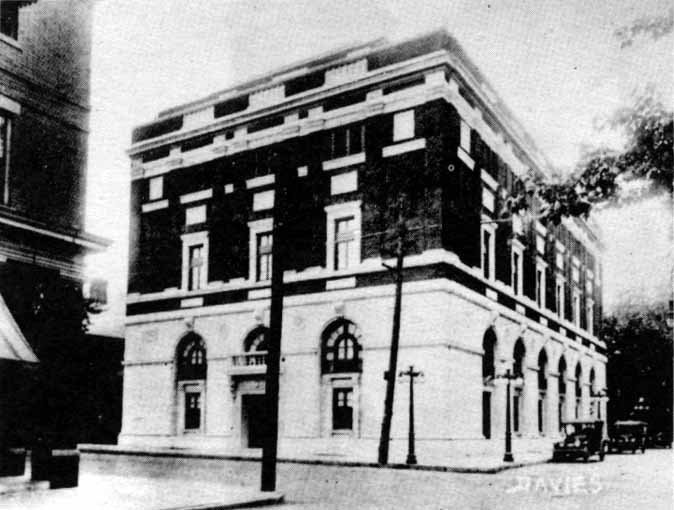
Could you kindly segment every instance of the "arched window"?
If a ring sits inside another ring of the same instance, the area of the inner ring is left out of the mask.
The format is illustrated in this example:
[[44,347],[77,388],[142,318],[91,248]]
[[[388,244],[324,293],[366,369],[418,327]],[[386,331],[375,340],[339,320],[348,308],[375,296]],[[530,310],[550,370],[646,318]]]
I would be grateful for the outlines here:
[[203,422],[203,409],[205,385],[207,370],[206,350],[204,340],[195,333],[187,333],[178,344],[176,355],[177,367],[177,380],[180,406],[182,407],[181,420],[179,427],[184,431],[196,432],[200,430]]
[[547,362],[548,364],[547,355],[545,351],[542,348],[538,358],[538,386],[539,390],[547,390]]
[[483,339],[482,377],[485,383],[487,383],[494,378],[495,372],[495,349],[497,340],[496,335],[493,329],[489,328],[485,333]]
[[361,348],[358,342],[356,326],[351,322],[345,319],[340,319],[331,324],[324,332],[322,338],[322,372],[327,373],[350,372],[361,372],[361,367],[360,352]]
[[537,412],[538,430],[542,435],[545,431],[546,413],[547,383],[547,355],[544,349],[541,349],[538,359],[538,389],[539,391]]
[[492,393],[493,389],[493,382],[495,374],[495,353],[497,338],[493,328],[489,328],[485,333],[483,337],[483,347],[482,370],[483,383],[484,387],[482,395],[482,428],[483,436],[487,439],[491,438]]
[[599,408],[598,404],[598,400],[596,396],[597,393],[595,371],[592,367],[589,374],[590,394],[590,416],[593,418],[601,418],[598,414],[598,410]]
[[268,341],[269,329],[263,326],[259,326],[261,327],[256,328],[248,334],[244,341],[244,348],[245,352],[258,351],[268,351]]
[[579,361],[576,366],[575,373],[575,396],[576,400],[575,413],[575,418],[581,418],[582,387],[582,369]]
[[177,349],[177,378],[179,381],[190,380],[201,380],[206,379],[207,368],[206,353],[205,345],[203,339],[198,335],[194,333],[188,333],[179,343]]
[[517,377],[524,377],[524,367],[525,349],[524,344],[521,338],[516,341],[514,349],[513,358],[513,375]]
[[522,415],[524,386],[524,366],[526,350],[523,341],[520,337],[516,342],[513,353],[513,373],[515,377],[522,378],[522,386],[516,387],[513,393],[513,401],[512,405],[513,413],[513,430],[516,434],[520,432],[521,419]]
[[566,418],[565,408],[566,396],[566,385],[567,373],[566,375],[567,367],[564,356],[561,356],[558,365],[558,413],[559,428],[561,431],[562,425]]

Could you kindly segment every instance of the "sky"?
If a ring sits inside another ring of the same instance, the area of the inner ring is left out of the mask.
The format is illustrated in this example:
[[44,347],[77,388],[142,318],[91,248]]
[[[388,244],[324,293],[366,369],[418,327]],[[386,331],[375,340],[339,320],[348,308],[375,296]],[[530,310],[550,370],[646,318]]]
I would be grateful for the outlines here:
[[[638,18],[666,13],[671,4],[668,0],[492,0],[423,0],[262,0],[238,1],[216,0],[99,0],[94,12],[87,208],[87,230],[114,241],[106,253],[89,257],[87,275],[109,280],[110,311],[96,318],[92,329],[102,333],[122,333],[126,274],[130,169],[127,153],[133,126],[153,119],[160,110],[196,99],[279,67],[338,47],[382,37],[398,39],[444,27],[454,35],[556,168],[566,172],[574,167],[584,147],[601,144],[619,147],[623,140],[612,133],[598,132],[595,125],[649,84],[653,84],[670,106],[673,99],[672,33],[657,41],[642,39],[622,50],[613,31]],[[628,291],[662,297],[668,292],[672,216],[668,201],[657,197],[629,208],[603,210],[595,215],[604,236],[605,298],[609,307]]]

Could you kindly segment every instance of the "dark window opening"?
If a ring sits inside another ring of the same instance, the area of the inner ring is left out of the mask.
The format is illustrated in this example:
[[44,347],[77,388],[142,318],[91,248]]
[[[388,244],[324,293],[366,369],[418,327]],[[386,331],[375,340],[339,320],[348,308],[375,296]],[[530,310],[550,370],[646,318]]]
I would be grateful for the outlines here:
[[285,82],[285,95],[286,97],[294,95],[316,88],[323,86],[325,82],[325,72],[321,70],[289,80],[290,81]]
[[268,351],[268,335],[269,333],[267,328],[260,326],[254,330],[248,335],[244,341],[244,352],[263,351]]
[[214,117],[217,118],[236,113],[247,109],[249,105],[249,95],[245,95],[224,101],[215,105],[214,108]]
[[281,125],[284,123],[284,116],[274,116],[261,119],[248,125],[247,133],[252,133],[256,132]]
[[186,391],[185,396],[185,421],[184,428],[187,430],[192,430],[199,429],[201,425],[201,392]]
[[19,9],[21,3],[17,1],[6,1],[0,1],[0,32],[4,35],[13,39],[18,40]]
[[361,367],[360,352],[361,348],[356,336],[356,326],[349,321],[341,319],[337,321],[324,332],[322,344],[322,373],[329,373],[352,372],[361,372]]
[[141,158],[142,162],[149,162],[164,158],[170,156],[170,146],[165,146],[142,153]]
[[139,127],[134,129],[132,135],[132,143],[136,143],[145,140],[161,136],[181,129],[183,125],[183,117],[181,116],[169,118],[149,125]]
[[0,191],[2,195],[0,198],[3,204],[8,204],[9,200],[9,175],[10,167],[9,163],[10,141],[10,118],[0,114]]
[[365,126],[361,124],[357,124],[333,130],[329,136],[329,159],[333,159],[363,152],[364,148]]
[[271,233],[263,233],[257,235],[257,262],[256,260],[257,281],[266,281],[271,279],[272,263],[272,244],[273,242]]
[[425,79],[423,75],[415,76],[407,77],[396,82],[383,88],[383,95],[394,93],[405,89],[424,84],[425,83]]
[[206,352],[205,345],[202,338],[198,335],[194,333],[188,333],[181,341],[177,350],[177,380],[202,380],[206,379],[207,367]]
[[353,388],[333,388],[333,403],[332,407],[333,415],[333,430],[351,430],[353,427]]
[[181,151],[185,152],[193,150],[209,145],[213,143],[214,135],[203,136],[194,138],[186,141],[181,144]]
[[355,92],[347,93],[329,98],[324,102],[323,109],[325,111],[330,111],[366,101],[366,91],[357,91]]

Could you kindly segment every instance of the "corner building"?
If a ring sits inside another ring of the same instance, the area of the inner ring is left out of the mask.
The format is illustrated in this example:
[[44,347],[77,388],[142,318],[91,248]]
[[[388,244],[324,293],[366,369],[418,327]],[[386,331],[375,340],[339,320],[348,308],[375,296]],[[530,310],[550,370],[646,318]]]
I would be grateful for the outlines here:
[[[605,417],[605,346],[593,333],[601,315],[600,242],[590,226],[574,218],[554,227],[533,221],[492,222],[504,198],[515,191],[528,168],[545,175],[550,167],[455,40],[441,31],[398,44],[380,40],[307,60],[206,98],[162,112],[154,122],[135,128],[131,147],[132,185],[130,256],[121,444],[239,448],[259,447],[265,415],[263,401],[271,267],[272,225],[279,174],[289,185],[288,207],[293,210],[292,239],[285,283],[280,385],[280,445],[320,451],[338,445],[345,448],[376,444],[380,434],[395,287],[380,258],[373,188],[384,185],[386,172],[416,172],[426,181],[426,201],[414,221],[424,226],[422,240],[405,260],[399,368],[413,365],[426,374],[415,393],[416,434],[420,450],[451,439],[501,447],[505,423],[506,369],[521,377],[512,388],[514,437],[551,442],[563,417]],[[407,432],[408,388],[397,384],[392,428],[393,450],[404,445]]]

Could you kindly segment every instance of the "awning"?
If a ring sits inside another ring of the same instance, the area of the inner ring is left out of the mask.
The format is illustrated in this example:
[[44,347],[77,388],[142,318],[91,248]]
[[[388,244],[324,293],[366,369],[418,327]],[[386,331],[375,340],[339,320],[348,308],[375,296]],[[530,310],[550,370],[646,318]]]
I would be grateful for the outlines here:
[[38,359],[17,324],[7,306],[1,294],[0,295],[0,359],[37,363]]

